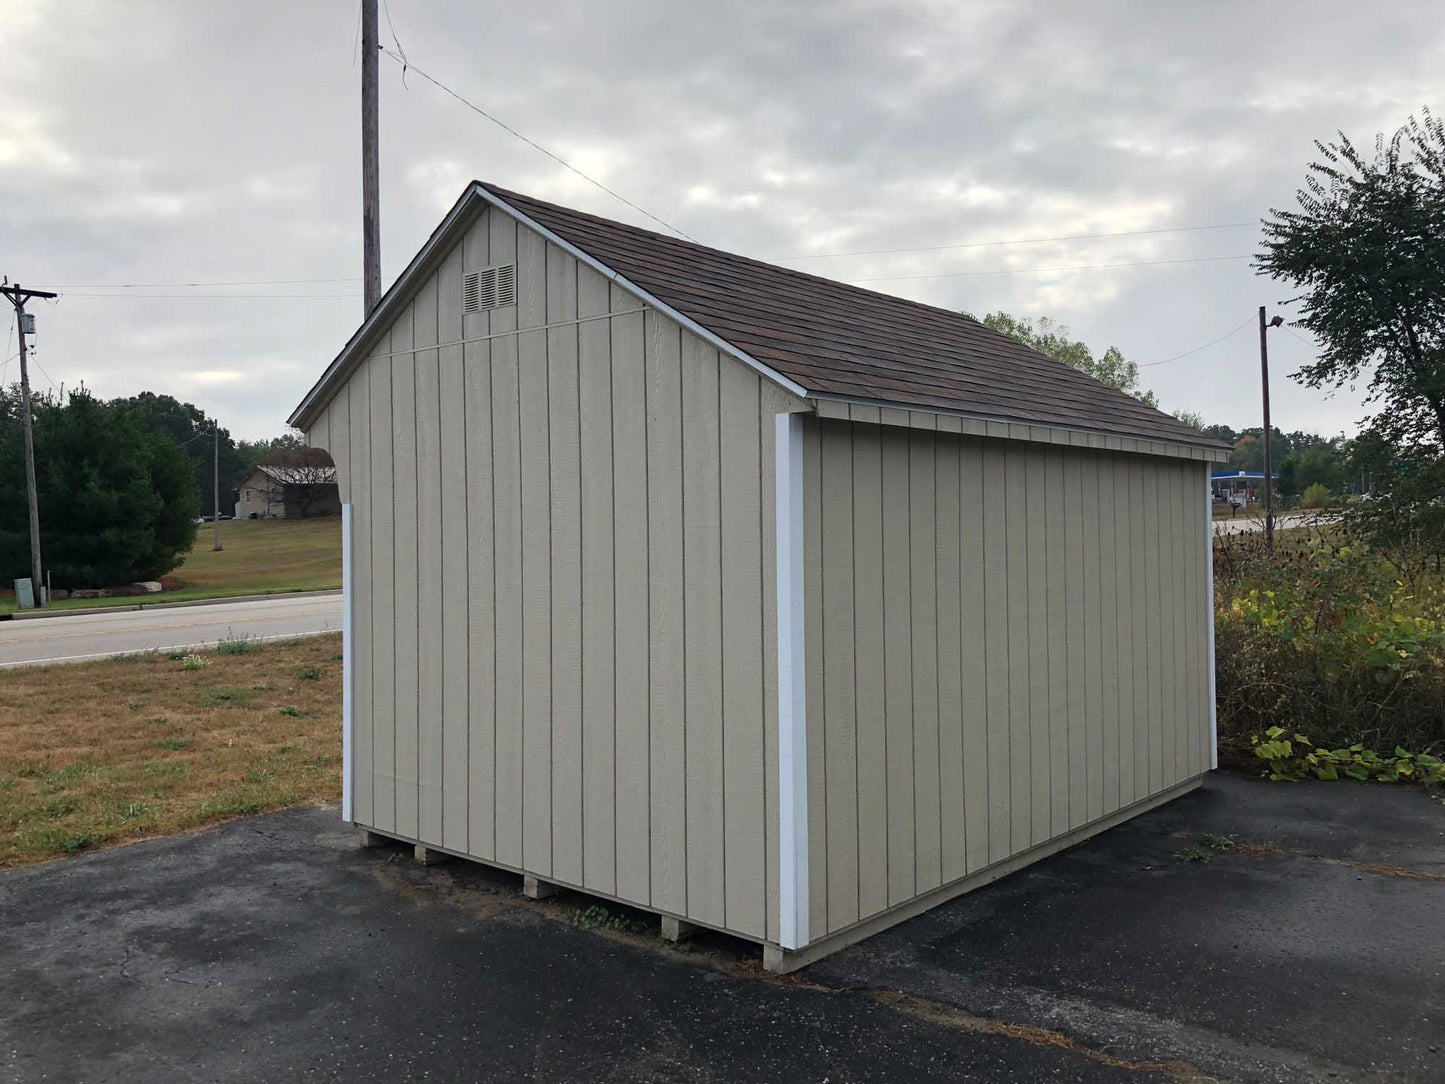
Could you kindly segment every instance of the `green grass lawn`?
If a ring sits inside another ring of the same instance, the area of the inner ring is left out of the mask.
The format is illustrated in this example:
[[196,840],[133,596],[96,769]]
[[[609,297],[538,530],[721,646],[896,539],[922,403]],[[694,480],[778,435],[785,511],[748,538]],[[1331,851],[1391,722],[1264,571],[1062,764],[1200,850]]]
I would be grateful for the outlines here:
[[[301,520],[239,520],[221,522],[222,551],[212,551],[212,524],[199,526],[195,546],[181,566],[163,578],[167,591],[138,598],[57,601],[53,608],[78,608],[148,602],[181,601],[242,595],[332,589],[341,587],[341,524],[338,515]],[[14,611],[14,595],[8,588],[0,593],[0,613]]]

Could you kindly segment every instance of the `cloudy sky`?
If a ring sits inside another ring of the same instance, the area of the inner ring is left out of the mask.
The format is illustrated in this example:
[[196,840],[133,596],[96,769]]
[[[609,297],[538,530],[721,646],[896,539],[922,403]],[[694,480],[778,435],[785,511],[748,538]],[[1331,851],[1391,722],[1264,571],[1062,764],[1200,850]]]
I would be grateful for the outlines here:
[[[1165,405],[1238,426],[1258,423],[1257,305],[1286,302],[1290,291],[1250,271],[1263,213],[1291,203],[1317,139],[1342,129],[1364,145],[1426,104],[1445,111],[1445,40],[1433,4],[916,2],[497,3],[389,0],[381,37],[421,69],[701,242],[956,309],[1053,316],[1099,350],[1113,343],[1143,365],[1228,339],[1143,373]],[[9,0],[0,35],[0,275],[63,291],[59,304],[38,304],[37,385],[83,383],[105,397],[150,389],[196,402],[242,437],[272,436],[360,319],[358,4],[351,0],[143,3]],[[473,176],[644,226],[647,220],[384,57],[381,124],[383,279],[388,284]],[[1313,352],[1298,332],[1272,335],[1276,424],[1334,434],[1362,416],[1359,394],[1309,392],[1284,377]]]

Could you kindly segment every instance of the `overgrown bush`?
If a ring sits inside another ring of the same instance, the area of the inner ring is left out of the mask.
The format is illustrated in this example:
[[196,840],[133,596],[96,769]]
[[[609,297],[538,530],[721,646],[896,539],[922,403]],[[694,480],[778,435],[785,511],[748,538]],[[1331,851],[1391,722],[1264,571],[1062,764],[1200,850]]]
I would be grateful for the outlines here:
[[1307,509],[1321,509],[1327,507],[1331,502],[1331,494],[1328,488],[1320,483],[1314,483],[1305,488],[1300,498],[1300,507]]
[[1445,596],[1436,580],[1426,580],[1409,589],[1377,555],[1356,546],[1337,544],[1317,532],[1305,542],[1283,537],[1272,554],[1260,534],[1217,539],[1215,551],[1217,693],[1221,750],[1253,759],[1250,736],[1274,727],[1309,734],[1316,743],[1331,749],[1400,747],[1430,754],[1445,747]]

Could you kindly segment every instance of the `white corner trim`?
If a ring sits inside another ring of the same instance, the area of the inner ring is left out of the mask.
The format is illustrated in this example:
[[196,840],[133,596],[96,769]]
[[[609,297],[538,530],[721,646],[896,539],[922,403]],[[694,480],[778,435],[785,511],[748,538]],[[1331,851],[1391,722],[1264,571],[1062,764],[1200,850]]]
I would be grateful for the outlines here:
[[343,691],[342,742],[343,746],[342,787],[342,820],[349,823],[352,819],[354,744],[353,692],[355,681],[354,650],[354,571],[353,548],[353,506],[349,502],[342,505],[343,611],[342,619],[343,645]]
[[479,184],[474,189],[484,200],[560,247],[579,260],[677,322],[718,349],[760,373],[800,398],[808,398],[808,390],[702,326],[645,290],[582,249],[561,237]]
[[808,944],[809,883],[807,800],[806,697],[804,627],[803,472],[803,415],[792,412],[775,415],[775,470],[778,702],[780,945],[793,951]]
[[1210,769],[1218,769],[1218,739],[1215,648],[1215,604],[1213,559],[1214,551],[1214,533],[1212,517],[1213,506],[1210,464],[1206,462],[1204,471],[1205,489],[1205,543],[1207,640],[1208,656],[1207,690],[1210,732]]

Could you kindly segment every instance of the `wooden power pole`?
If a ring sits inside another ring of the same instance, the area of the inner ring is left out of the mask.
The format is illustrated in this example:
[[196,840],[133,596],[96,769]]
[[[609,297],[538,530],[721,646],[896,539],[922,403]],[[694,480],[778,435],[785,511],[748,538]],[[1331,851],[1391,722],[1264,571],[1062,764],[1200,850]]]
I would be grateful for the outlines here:
[[363,197],[364,319],[370,316],[379,302],[381,295],[379,216],[378,87],[379,39],[377,0],[362,0],[362,151]]
[[10,300],[15,310],[18,332],[21,385],[21,410],[24,453],[27,487],[32,574],[31,579],[33,596],[37,607],[46,603],[41,557],[37,490],[33,436],[33,431],[26,337],[28,326],[25,302],[32,297],[53,298],[58,295],[52,292],[23,289],[17,284],[0,286],[0,292]]
[[218,422],[213,418],[213,552],[218,552],[223,549],[220,536],[219,520],[219,429]]
[[1267,329],[1283,324],[1283,318],[1277,315],[1271,320],[1266,320],[1266,307],[1262,305],[1258,309],[1261,370],[1262,376],[1263,435],[1263,480],[1265,499],[1265,527],[1267,548],[1272,552],[1274,547],[1274,516],[1271,436],[1270,397],[1267,347]]

